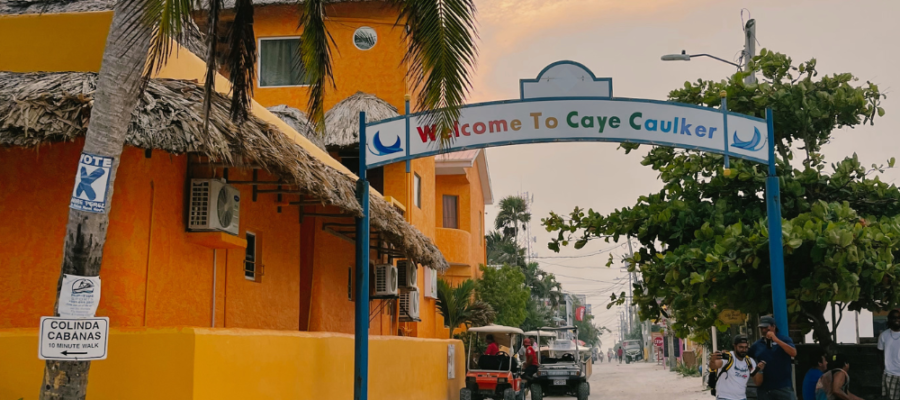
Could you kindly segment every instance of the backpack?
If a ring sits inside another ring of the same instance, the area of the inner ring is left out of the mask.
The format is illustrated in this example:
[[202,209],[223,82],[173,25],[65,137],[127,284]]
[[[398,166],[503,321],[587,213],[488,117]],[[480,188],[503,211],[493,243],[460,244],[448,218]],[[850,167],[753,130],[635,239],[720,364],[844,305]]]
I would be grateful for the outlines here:
[[[733,366],[735,361],[735,357],[732,357],[730,352],[722,354],[725,365],[721,369],[721,371],[711,370],[708,376],[708,380],[707,385],[711,390],[711,395],[716,396],[716,384],[720,376],[728,371]],[[744,360],[747,364],[748,370],[753,368],[749,357],[745,357]],[[726,374],[726,380],[729,375]]]

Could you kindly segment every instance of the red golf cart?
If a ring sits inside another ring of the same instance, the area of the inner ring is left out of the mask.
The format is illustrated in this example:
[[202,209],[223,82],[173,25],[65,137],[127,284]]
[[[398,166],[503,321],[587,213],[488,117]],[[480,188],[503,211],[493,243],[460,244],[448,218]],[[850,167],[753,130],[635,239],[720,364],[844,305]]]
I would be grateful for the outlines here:
[[497,355],[473,354],[471,345],[467,357],[468,366],[465,382],[467,386],[460,391],[460,400],[478,400],[485,399],[508,400],[525,400],[525,388],[521,379],[522,371],[515,353],[521,346],[522,330],[518,328],[496,325],[468,329],[468,331],[477,334],[483,341],[488,335],[492,335],[494,341],[500,349]]

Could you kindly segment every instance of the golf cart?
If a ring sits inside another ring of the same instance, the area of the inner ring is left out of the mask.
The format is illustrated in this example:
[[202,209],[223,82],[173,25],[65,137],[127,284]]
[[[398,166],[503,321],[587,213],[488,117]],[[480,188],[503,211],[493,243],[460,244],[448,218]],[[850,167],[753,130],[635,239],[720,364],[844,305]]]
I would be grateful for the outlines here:
[[525,388],[521,380],[522,371],[518,360],[515,356],[517,349],[521,346],[522,330],[518,328],[496,325],[490,325],[468,329],[468,332],[475,333],[482,339],[491,334],[501,351],[495,355],[476,354],[477,358],[472,356],[473,346],[469,346],[467,358],[468,366],[465,381],[466,387],[460,390],[460,400],[478,400],[485,399],[508,400],[525,400]]
[[643,354],[643,350],[640,340],[626,340],[622,342],[623,352],[623,356],[627,364],[634,362],[640,361],[644,359]]
[[581,357],[577,336],[577,328],[572,326],[564,327],[545,327],[533,332],[526,333],[526,336],[537,336],[540,343],[540,338],[550,336],[551,340],[545,352],[542,348],[539,360],[540,364],[538,371],[529,383],[532,400],[542,400],[545,395],[575,396],[579,400],[587,400],[590,393],[588,370],[585,364],[585,357]]

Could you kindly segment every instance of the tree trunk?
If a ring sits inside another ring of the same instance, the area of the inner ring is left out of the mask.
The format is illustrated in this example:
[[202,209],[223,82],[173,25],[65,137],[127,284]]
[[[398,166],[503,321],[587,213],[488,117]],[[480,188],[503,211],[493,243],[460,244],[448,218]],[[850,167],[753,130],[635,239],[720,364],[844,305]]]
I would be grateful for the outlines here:
[[810,303],[801,303],[801,309],[803,314],[812,325],[814,338],[818,341],[819,345],[829,351],[833,351],[835,344],[833,340],[831,332],[824,317],[825,305]]
[[[152,30],[141,21],[147,0],[119,0],[116,5],[104,53],[96,91],[93,97],[93,107],[85,141],[83,152],[101,156],[114,157],[110,172],[106,202],[106,214],[88,212],[70,209],[64,245],[64,255],[57,287],[57,302],[53,314],[58,316],[58,298],[64,274],[88,276],[99,276],[103,250],[106,238],[116,174],[132,114],[139,100],[141,78],[147,58]],[[90,361],[47,361],[46,363],[40,395],[41,400],[60,399],[84,399],[86,395]]]

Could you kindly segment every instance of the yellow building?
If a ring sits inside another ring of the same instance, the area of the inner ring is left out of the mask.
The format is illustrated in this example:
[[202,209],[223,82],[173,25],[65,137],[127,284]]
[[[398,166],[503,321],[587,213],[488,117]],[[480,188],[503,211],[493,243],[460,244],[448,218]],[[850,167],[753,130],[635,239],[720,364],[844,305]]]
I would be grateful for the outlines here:
[[[97,315],[110,317],[109,359],[93,363],[89,392],[92,398],[291,398],[348,398],[352,390],[352,359],[354,250],[348,226],[361,211],[354,197],[353,137],[341,115],[358,113],[354,106],[376,104],[385,112],[402,108],[409,89],[402,61],[405,50],[402,27],[396,27],[397,12],[382,2],[330,3],[328,26],[338,46],[333,60],[336,89],[327,91],[328,137],[307,139],[301,123],[309,91],[297,75],[278,63],[296,47],[296,6],[257,1],[255,26],[260,52],[260,73],[251,121],[237,128],[223,112],[214,113],[209,134],[204,133],[196,111],[202,97],[203,61],[192,53],[203,50],[196,42],[179,51],[153,79],[134,114],[118,172],[101,277],[103,289]],[[72,182],[90,115],[91,99],[111,17],[111,2],[83,0],[52,4],[40,15],[42,4],[0,3],[0,172],[0,213],[6,217],[0,229],[0,302],[6,305],[0,314],[0,398],[34,398],[44,364],[35,357],[39,317],[52,315]],[[370,398],[446,398],[462,387],[462,344],[446,340],[448,331],[435,307],[433,283],[437,277],[453,282],[477,276],[477,265],[484,262],[484,206],[493,200],[484,150],[414,160],[409,174],[403,163],[372,170],[372,264],[385,264],[408,258],[417,261],[418,317],[400,309],[397,297],[384,296],[370,301],[371,325],[371,346]],[[240,201],[240,221],[220,230],[197,232],[189,227],[192,187],[225,181]],[[227,111],[227,81],[218,76],[216,102]],[[455,377],[448,378],[448,344],[456,347]],[[129,384],[137,376],[148,385],[139,389]],[[247,139],[266,145],[250,149]]]

